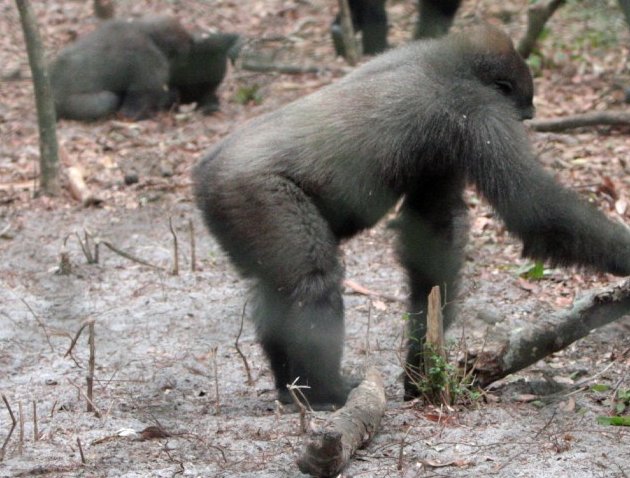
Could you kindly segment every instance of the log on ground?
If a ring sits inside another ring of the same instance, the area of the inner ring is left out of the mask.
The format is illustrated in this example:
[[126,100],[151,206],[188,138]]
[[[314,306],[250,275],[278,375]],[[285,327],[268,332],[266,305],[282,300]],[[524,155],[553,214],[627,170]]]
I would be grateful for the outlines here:
[[317,477],[336,477],[347,464],[356,450],[366,445],[378,431],[381,419],[384,414],[386,404],[382,378],[379,372],[374,368],[369,368],[366,373],[365,379],[351,392],[345,405],[329,417],[325,424],[316,431],[308,435],[301,455],[297,461],[300,471]]
[[588,293],[575,301],[572,309],[559,311],[547,317],[538,319],[534,325],[525,329],[518,329],[514,331],[498,353],[484,353],[472,358],[474,372],[480,385],[485,386],[510,374],[519,371],[543,358],[568,346],[577,340],[586,336],[593,330],[630,314],[630,279],[611,288],[601,291]]

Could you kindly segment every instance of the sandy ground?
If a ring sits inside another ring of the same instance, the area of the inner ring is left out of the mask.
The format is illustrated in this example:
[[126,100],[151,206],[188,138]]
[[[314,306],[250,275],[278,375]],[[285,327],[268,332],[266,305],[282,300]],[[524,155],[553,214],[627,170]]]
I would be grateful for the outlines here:
[[[347,66],[332,57],[325,36],[334,1],[323,7],[300,2],[270,0],[253,2],[249,10],[239,3],[217,2],[211,18],[224,30],[290,32],[298,21],[313,17],[314,59],[322,58],[331,66],[319,75],[264,76],[233,70],[222,90],[222,113],[208,118],[188,110],[136,124],[107,121],[94,124],[58,123],[64,166],[79,163],[85,170],[89,187],[105,200],[100,208],[84,208],[70,197],[32,199],[31,187],[37,150],[36,125],[29,81],[0,81],[0,259],[0,391],[20,421],[4,450],[0,476],[173,477],[300,477],[295,461],[302,446],[298,415],[285,412],[276,405],[270,374],[247,319],[237,343],[251,370],[254,384],[248,385],[244,363],[235,349],[248,289],[203,227],[191,199],[189,169],[213,142],[246,119],[315,89],[343,74]],[[404,328],[404,303],[355,294],[345,290],[347,334],[344,364],[351,373],[373,363],[384,374],[388,404],[381,431],[344,471],[346,477],[486,476],[509,477],[627,477],[630,473],[630,429],[598,425],[596,417],[611,414],[613,390],[630,390],[630,322],[626,319],[598,330],[572,346],[497,384],[477,402],[441,411],[418,402],[403,403],[400,361]],[[463,336],[471,349],[569,304],[582,291],[612,284],[614,277],[571,270],[552,270],[544,281],[533,282],[518,278],[520,245],[506,234],[488,207],[469,193],[472,228],[464,272],[459,321],[448,336],[456,344]],[[616,220],[630,222],[619,201],[628,197],[627,131],[606,129],[570,135],[533,135],[543,163],[556,171],[560,180],[580,190]],[[627,70],[619,66],[627,47],[605,47],[581,51],[593,68],[567,72],[568,61],[537,78],[539,113],[552,115],[573,111],[570,105],[620,107],[612,92],[603,88]],[[348,278],[382,294],[404,298],[407,291],[393,252],[393,232],[383,224],[343,246]],[[44,38],[52,50],[67,40],[68,32],[85,30],[91,23],[89,2],[66,2],[37,6]],[[0,26],[6,32],[0,58],[4,72],[15,69],[29,76],[13,2],[2,0]],[[182,15],[189,25],[203,25],[204,2],[120,2],[119,12],[164,11]],[[95,321],[95,412],[87,412],[85,395],[89,353],[86,328],[71,349],[71,341],[87,320]],[[146,266],[100,246],[98,264],[88,264],[77,238],[85,231],[151,264]],[[231,98],[240,84],[260,84],[265,100],[261,105],[239,105]],[[557,27],[573,50],[579,46],[569,10]],[[0,444],[6,441],[11,422],[8,409],[0,402]],[[179,243],[179,275],[173,275],[173,237],[168,227],[171,218]],[[402,2],[392,2],[393,22],[414,10]],[[139,173],[141,183],[126,187],[121,179],[130,169]],[[196,243],[196,271],[191,270],[190,223]],[[68,256],[72,272],[58,275],[62,251]],[[507,6],[522,23],[523,2],[511,1]],[[628,45],[629,34],[615,22],[621,45]],[[604,392],[592,391],[593,384],[609,386]],[[391,34],[402,41],[402,26]],[[160,428],[167,436],[150,432]]]

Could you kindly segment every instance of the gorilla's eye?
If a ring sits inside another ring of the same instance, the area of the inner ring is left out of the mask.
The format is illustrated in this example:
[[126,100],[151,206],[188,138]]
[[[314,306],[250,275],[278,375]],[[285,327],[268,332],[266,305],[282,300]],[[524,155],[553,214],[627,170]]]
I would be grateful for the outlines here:
[[512,82],[508,80],[496,80],[495,83],[496,87],[504,94],[509,95],[513,92],[514,88]]

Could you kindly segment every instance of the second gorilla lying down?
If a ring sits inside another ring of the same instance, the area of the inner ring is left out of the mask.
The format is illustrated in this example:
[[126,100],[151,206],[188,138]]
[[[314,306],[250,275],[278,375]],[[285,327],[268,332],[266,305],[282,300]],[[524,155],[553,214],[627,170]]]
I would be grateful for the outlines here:
[[175,18],[164,16],[147,16],[135,21],[115,20],[106,21],[96,30],[63,49],[51,66],[51,79],[57,116],[63,118],[90,121],[100,119],[116,113],[132,120],[146,119],[159,111],[170,107],[175,103],[196,103],[205,114],[218,110],[217,88],[225,76],[228,57],[234,58],[237,53],[239,36],[234,34],[213,34],[193,38]]

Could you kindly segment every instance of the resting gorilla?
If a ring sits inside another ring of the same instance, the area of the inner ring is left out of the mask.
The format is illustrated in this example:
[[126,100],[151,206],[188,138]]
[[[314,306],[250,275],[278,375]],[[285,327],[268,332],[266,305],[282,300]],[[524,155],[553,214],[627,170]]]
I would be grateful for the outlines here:
[[63,49],[51,66],[51,81],[57,117],[89,121],[105,117],[118,111],[124,116],[134,120],[144,119],[169,105],[172,99],[167,87],[171,62],[178,56],[187,54],[190,49],[192,38],[175,18],[162,16],[150,16],[136,21],[110,20],[105,22],[96,30]]
[[213,113],[219,109],[219,100],[216,94],[216,90],[225,77],[228,59],[234,61],[239,51],[241,44],[239,35],[233,34],[219,33],[221,34],[211,34],[194,38],[190,51],[186,54],[178,56],[173,63],[170,74],[169,87],[175,96],[176,101],[183,103],[197,103],[198,108],[205,114]]
[[[254,280],[254,317],[259,338],[271,364],[280,400],[289,400],[285,385],[298,378],[311,404],[319,408],[344,404],[349,387],[340,374],[344,330],[341,285],[343,270],[337,256],[340,241],[374,225],[401,197],[405,197],[398,223],[401,261],[407,271],[411,293],[410,336],[407,363],[412,368],[421,366],[421,340],[425,334],[427,296],[432,286],[439,285],[449,297],[454,297],[466,230],[466,205],[461,197],[466,183],[472,183],[497,211],[509,230],[524,242],[524,255],[562,265],[576,264],[620,275],[630,275],[630,229],[612,221],[555,182],[541,167],[532,152],[522,120],[532,116],[533,81],[527,67],[505,34],[489,25],[434,40],[416,42],[377,57],[338,82],[266,115],[256,118],[215,146],[194,170],[196,200],[208,226],[243,275]],[[416,393],[408,379],[405,384],[407,399]],[[452,321],[453,309],[446,307],[445,325]]]

